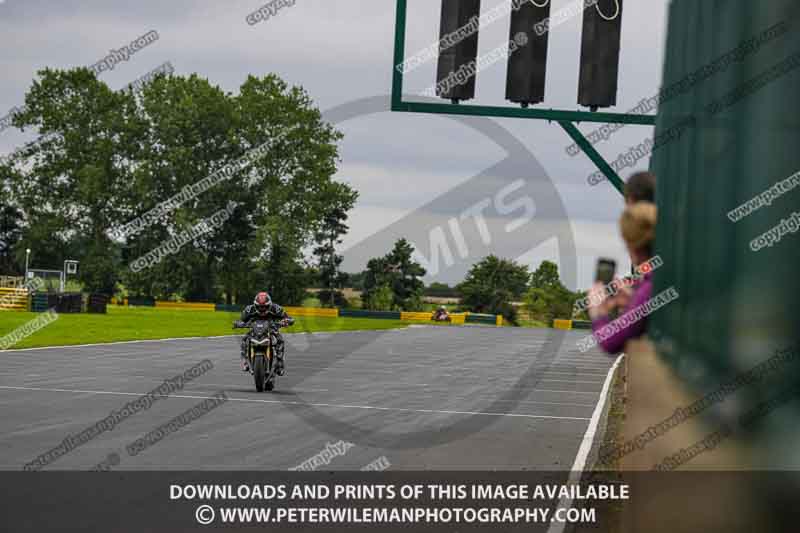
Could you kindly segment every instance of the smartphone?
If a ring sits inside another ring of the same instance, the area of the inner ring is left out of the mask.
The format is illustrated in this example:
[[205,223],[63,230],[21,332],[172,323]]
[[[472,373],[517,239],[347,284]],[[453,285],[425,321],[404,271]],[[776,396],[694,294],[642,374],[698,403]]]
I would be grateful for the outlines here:
[[613,280],[616,269],[616,263],[613,259],[603,258],[598,258],[595,280],[603,283],[604,284],[609,284]]

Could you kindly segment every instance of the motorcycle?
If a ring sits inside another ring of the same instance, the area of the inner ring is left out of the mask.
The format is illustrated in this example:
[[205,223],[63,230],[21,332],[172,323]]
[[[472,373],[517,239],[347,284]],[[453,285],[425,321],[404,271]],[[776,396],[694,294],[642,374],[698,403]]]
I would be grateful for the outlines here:
[[288,326],[294,323],[293,319],[286,319],[277,321],[271,320],[254,319],[246,323],[239,321],[234,322],[233,329],[242,329],[246,328],[251,330],[246,347],[246,352],[249,362],[250,372],[253,376],[257,392],[270,391],[274,389],[276,377],[277,363],[275,356],[275,348],[277,344],[276,334],[280,327]]
[[450,322],[451,318],[445,308],[440,308],[433,312],[431,319],[432,321],[441,322]]

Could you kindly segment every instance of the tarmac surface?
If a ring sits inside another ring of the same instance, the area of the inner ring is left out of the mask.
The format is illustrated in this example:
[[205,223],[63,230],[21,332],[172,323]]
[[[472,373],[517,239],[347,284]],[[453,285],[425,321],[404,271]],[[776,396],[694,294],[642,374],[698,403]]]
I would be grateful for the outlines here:
[[[252,377],[239,369],[239,337],[153,341],[10,351],[0,355],[0,469],[16,470],[116,411],[207,358],[215,367],[144,409],[139,410],[47,464],[46,470],[87,470],[102,462],[114,461],[112,470],[285,470],[311,464],[315,470],[359,470],[369,464],[379,468],[409,470],[567,470],[572,467],[613,359],[595,350],[580,354],[576,343],[589,332],[485,327],[415,327],[399,330],[287,335],[287,376],[278,379],[275,392],[256,393]],[[168,434],[134,456],[126,446],[223,390],[229,400]]]

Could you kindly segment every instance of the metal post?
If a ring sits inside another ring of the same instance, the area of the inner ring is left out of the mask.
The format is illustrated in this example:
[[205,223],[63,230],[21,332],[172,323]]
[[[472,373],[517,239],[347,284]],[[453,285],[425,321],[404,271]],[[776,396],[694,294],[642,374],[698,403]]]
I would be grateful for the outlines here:
[[[651,115],[641,115],[618,113],[577,111],[550,109],[527,108],[504,106],[492,106],[423,102],[396,101],[394,87],[393,88],[393,96],[392,111],[403,112],[472,116],[547,120],[551,121],[560,121],[595,123],[617,123],[631,125],[651,126],[655,124],[655,117]],[[402,83],[402,75],[399,82]]]
[[27,248],[26,251],[25,275],[25,282],[26,284],[28,280],[29,262],[29,257],[31,252],[31,248]]
[[330,294],[330,304],[331,308],[335,308],[334,290],[336,273],[335,260],[335,253],[334,240],[332,236],[330,243],[331,245],[331,255],[330,259],[331,273],[331,277],[329,286]]
[[624,194],[624,183],[619,176],[614,170],[594,148],[573,123],[566,121],[558,121],[562,127],[573,140],[586,154],[589,158],[606,177],[613,186],[622,194]]
[[397,0],[395,28],[395,35],[392,92],[391,107],[395,112],[402,102],[403,72],[402,64],[404,60],[405,52],[406,19],[407,7],[407,0]]

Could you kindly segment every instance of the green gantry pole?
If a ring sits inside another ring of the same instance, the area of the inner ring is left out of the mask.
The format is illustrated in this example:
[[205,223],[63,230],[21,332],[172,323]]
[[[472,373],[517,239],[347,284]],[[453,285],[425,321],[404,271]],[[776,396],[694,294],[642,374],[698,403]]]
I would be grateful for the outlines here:
[[614,187],[622,194],[624,194],[624,183],[614,169],[610,166],[572,122],[566,121],[559,121],[559,123],[566,132],[605,176]]

